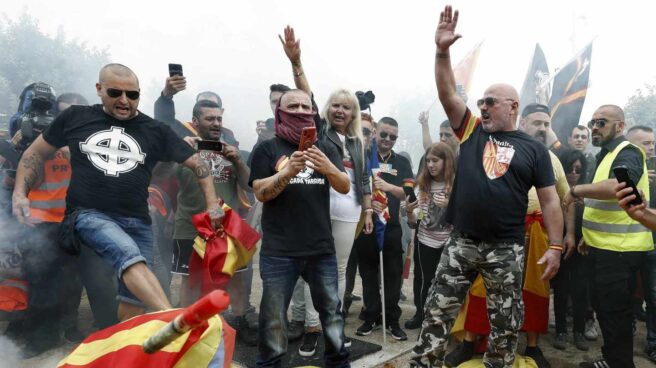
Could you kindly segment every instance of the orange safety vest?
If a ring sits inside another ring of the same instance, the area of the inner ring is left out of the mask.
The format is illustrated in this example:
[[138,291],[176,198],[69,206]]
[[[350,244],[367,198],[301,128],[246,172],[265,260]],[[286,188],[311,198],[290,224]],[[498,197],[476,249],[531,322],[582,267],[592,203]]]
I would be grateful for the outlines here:
[[0,278],[0,311],[9,312],[19,311],[27,309],[27,291],[28,287],[26,282],[21,280]]
[[31,190],[27,196],[30,201],[31,217],[46,222],[53,222],[57,223],[61,222],[64,216],[66,205],[65,200],[71,177],[71,167],[69,161],[61,150],[58,150],[52,159],[45,161],[44,165],[43,180],[38,187]]

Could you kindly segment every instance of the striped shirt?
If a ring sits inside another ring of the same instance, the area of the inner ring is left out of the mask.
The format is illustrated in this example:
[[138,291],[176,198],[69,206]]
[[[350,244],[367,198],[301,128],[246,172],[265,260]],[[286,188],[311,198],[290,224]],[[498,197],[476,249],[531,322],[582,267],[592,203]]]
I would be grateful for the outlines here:
[[445,182],[440,182],[432,181],[430,194],[418,193],[419,205],[415,211],[418,212],[417,217],[420,221],[418,228],[418,241],[424,245],[433,248],[439,248],[443,247],[450,235],[452,228],[450,225],[443,224],[446,207],[438,207],[436,200],[437,195],[445,193]]

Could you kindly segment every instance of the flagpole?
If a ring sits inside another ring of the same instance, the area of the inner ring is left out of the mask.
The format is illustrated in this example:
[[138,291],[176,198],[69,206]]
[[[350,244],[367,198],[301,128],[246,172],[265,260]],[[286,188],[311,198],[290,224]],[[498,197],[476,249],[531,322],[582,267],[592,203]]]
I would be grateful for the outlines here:
[[383,337],[383,342],[386,346],[386,319],[385,296],[385,288],[384,277],[383,256],[383,252],[381,249],[379,252],[379,256],[381,287],[381,295],[382,315]]

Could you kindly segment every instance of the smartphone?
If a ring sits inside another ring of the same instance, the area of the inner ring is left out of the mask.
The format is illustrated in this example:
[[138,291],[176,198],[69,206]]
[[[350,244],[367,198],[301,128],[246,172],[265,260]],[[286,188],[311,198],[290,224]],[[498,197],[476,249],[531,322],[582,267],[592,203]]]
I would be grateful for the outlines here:
[[656,170],[656,156],[652,156],[647,159],[646,165],[648,170]]
[[409,200],[410,202],[414,202],[417,201],[416,194],[415,196],[414,190],[412,187],[403,185],[403,189],[406,196],[406,197],[410,196]]
[[637,197],[629,203],[632,205],[638,205],[643,203],[641,196],[634,183],[631,179],[628,174],[628,169],[622,165],[617,167],[613,168],[613,172],[618,182],[621,183],[623,182],[626,183],[626,187],[629,187],[633,189],[633,193]]
[[223,146],[222,142],[218,141],[210,140],[201,140],[197,142],[197,150],[213,151],[220,152],[222,151],[223,147]]
[[300,151],[304,151],[311,147],[314,143],[316,139],[316,127],[305,127],[302,131],[298,150]]
[[170,78],[176,75],[183,76],[183,71],[182,66],[181,64],[177,64],[169,63],[168,65]]

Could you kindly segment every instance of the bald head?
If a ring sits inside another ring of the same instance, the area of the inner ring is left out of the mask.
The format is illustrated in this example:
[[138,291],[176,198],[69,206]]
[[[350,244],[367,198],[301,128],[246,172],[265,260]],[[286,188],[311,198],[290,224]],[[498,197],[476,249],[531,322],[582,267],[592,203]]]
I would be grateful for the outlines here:
[[112,63],[106,65],[102,67],[99,73],[99,82],[104,83],[112,76],[116,76],[122,78],[134,78],[138,86],[138,79],[135,73],[128,67],[124,65],[116,63]]
[[510,85],[501,83],[491,85],[487,88],[484,94],[484,98],[478,101],[478,105],[481,112],[481,121],[482,127],[486,132],[491,133],[498,131],[511,131],[516,129],[515,125],[519,112],[519,98],[516,89]]
[[624,113],[622,108],[616,105],[610,104],[600,106],[597,110],[598,111],[603,112],[606,117],[609,118],[624,121],[625,119]]
[[490,85],[487,89],[485,95],[492,94],[496,95],[498,99],[499,98],[505,98],[510,99],[515,101],[519,101],[518,91],[512,86],[508,84],[500,83]]

